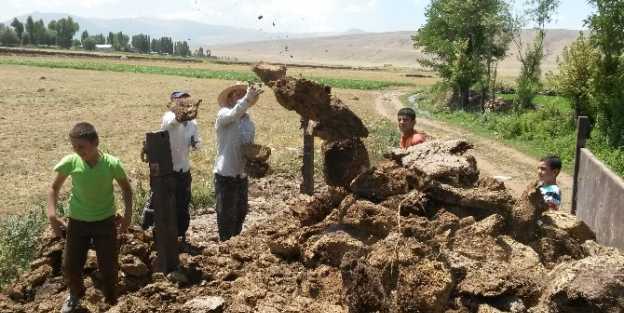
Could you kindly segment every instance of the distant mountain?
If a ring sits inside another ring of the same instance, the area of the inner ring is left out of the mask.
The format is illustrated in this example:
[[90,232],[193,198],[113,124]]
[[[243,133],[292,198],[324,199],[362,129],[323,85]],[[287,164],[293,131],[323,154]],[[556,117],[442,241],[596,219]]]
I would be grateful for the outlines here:
[[86,30],[91,34],[114,32],[121,31],[130,35],[142,33],[147,34],[153,37],[170,36],[177,40],[190,40],[191,47],[204,46],[220,45],[237,43],[292,38],[301,38],[318,37],[339,34],[337,33],[274,33],[258,30],[208,24],[186,20],[171,20],[152,18],[120,18],[112,19],[86,18],[69,14],[55,13],[47,13],[33,12],[35,13],[16,17],[24,23],[29,15],[36,20],[43,19],[46,24],[51,20],[57,20],[64,17],[71,16],[80,26],[79,34]]
[[[381,66],[388,65],[413,68],[421,67],[417,61],[425,56],[422,52],[414,48],[411,37],[416,31],[401,31],[399,32],[371,33],[354,33],[328,37],[299,39],[261,41],[214,46],[212,50],[213,54],[219,56],[228,56],[244,61],[256,61],[260,60],[289,63],[308,63],[357,66]],[[555,68],[557,58],[565,47],[577,38],[579,31],[571,30],[554,30],[547,30],[545,42],[545,51],[546,55],[543,68],[545,72]],[[520,67],[516,54],[516,49],[512,44],[508,52],[508,56],[499,66],[500,74],[505,75],[515,75]],[[528,43],[536,33],[531,30],[525,30],[522,34],[523,41]]]

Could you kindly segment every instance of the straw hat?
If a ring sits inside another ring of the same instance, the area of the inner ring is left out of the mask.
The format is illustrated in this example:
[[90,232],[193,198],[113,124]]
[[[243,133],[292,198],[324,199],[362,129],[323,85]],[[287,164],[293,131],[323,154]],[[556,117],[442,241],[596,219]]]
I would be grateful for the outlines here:
[[246,91],[248,87],[248,85],[244,83],[240,82],[238,82],[233,85],[226,88],[218,95],[218,104],[220,105],[225,104],[228,97],[231,93],[238,90],[242,90]]

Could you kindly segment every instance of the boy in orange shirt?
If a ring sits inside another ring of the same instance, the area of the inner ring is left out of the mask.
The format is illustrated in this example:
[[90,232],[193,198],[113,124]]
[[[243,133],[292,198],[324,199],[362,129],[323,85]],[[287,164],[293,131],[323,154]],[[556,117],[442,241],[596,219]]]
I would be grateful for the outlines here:
[[398,126],[401,134],[400,147],[404,149],[425,142],[426,138],[425,134],[417,131],[414,129],[416,122],[416,114],[414,110],[410,108],[403,108],[397,112],[397,116]]

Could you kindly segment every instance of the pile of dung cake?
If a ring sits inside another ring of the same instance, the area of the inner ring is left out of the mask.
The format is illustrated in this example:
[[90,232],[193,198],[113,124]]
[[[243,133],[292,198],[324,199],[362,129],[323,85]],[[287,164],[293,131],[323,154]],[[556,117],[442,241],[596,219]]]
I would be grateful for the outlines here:
[[[181,268],[189,280],[175,282],[152,270],[155,253],[150,233],[135,229],[123,238],[121,248],[121,296],[117,305],[110,307],[102,304],[94,258],[90,257],[86,268],[87,294],[83,302],[86,312],[384,312],[474,313],[499,312],[559,313],[568,312],[624,312],[624,256],[620,251],[596,244],[594,233],[583,223],[567,213],[548,211],[536,184],[530,184],[520,197],[514,198],[500,181],[479,175],[476,159],[470,155],[471,143],[462,140],[432,141],[403,150],[389,151],[386,161],[371,167],[358,156],[350,161],[363,166],[342,167],[341,175],[329,177],[314,196],[296,195],[298,180],[268,176],[259,180],[251,198],[264,197],[267,201],[252,204],[250,209],[266,211],[266,218],[225,243],[190,236],[191,249],[181,254]],[[44,237],[39,259],[0,298],[0,312],[57,312],[67,293],[60,271],[62,241]],[[323,101],[311,102],[313,94],[324,100],[329,91],[313,81],[302,81],[275,74],[269,84],[279,98],[282,92],[311,107],[299,108],[315,112],[316,104],[333,113],[335,108]],[[355,143],[365,133],[365,129],[341,131],[325,136],[326,143],[347,140]],[[315,125],[332,124],[331,113],[316,113],[309,115]],[[349,109],[333,114],[358,126]],[[326,169],[349,160],[325,157]]]

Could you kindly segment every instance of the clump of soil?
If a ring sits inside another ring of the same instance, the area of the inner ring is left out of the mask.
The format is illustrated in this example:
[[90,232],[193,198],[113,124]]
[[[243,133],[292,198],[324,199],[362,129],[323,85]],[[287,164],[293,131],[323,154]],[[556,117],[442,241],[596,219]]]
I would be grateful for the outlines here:
[[322,145],[322,153],[324,158],[323,171],[326,183],[331,186],[340,187],[348,187],[353,179],[361,173],[365,171],[369,168],[370,164],[368,153],[364,143],[358,138],[352,138],[337,141],[325,142]]
[[181,122],[186,121],[190,121],[196,118],[198,114],[199,107],[203,99],[196,100],[192,98],[181,98],[183,99],[178,99],[169,103],[168,106],[171,111],[175,114],[177,120]]
[[271,154],[271,149],[265,146],[257,144],[247,144],[242,146],[242,151],[243,155],[246,161],[245,167],[245,171],[250,177],[257,178],[261,178],[266,176],[270,171],[270,166],[268,160]]

